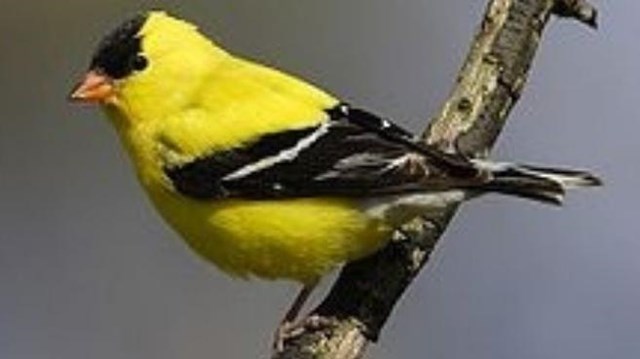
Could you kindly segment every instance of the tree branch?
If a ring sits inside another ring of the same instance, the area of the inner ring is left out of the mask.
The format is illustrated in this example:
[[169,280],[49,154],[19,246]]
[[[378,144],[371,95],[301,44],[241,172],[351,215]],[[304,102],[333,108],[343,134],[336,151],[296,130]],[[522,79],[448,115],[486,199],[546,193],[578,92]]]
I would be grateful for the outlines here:
[[[488,6],[452,92],[439,114],[433,118],[424,134],[425,141],[448,151],[456,151],[472,157],[486,157],[493,146],[511,110],[520,97],[544,28],[551,14],[574,18],[595,28],[597,11],[585,0],[491,0]],[[287,340],[283,351],[273,354],[273,359],[353,359],[362,357],[369,343],[377,340],[379,333],[397,302],[427,261],[434,247],[456,211],[458,206],[453,206],[435,216],[412,222],[396,233],[388,246],[372,256],[346,266],[327,297],[311,314],[302,333]]]

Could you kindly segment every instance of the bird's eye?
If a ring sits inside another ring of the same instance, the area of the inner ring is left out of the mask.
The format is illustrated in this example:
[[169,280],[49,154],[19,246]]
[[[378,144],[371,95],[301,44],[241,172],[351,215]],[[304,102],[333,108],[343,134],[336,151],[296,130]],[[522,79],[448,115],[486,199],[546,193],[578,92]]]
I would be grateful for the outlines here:
[[137,55],[133,60],[132,65],[135,70],[138,71],[144,70],[148,65],[148,61],[146,57],[142,55]]

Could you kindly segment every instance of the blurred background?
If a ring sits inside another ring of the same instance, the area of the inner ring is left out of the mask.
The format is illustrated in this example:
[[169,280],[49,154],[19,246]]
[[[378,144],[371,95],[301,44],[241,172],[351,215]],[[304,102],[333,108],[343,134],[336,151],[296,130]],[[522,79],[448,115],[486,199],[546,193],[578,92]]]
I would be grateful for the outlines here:
[[[446,97],[487,1],[455,0],[349,0],[299,1],[208,0],[151,2],[122,0],[45,2],[34,0],[7,0],[0,15],[0,352],[0,359],[80,358],[265,358],[272,331],[298,288],[291,283],[232,280],[195,256],[157,216],[138,187],[114,133],[97,110],[69,105],[65,96],[84,69],[99,37],[133,13],[150,7],[165,9],[199,24],[203,30],[235,52],[303,76],[351,102],[391,116],[415,131],[420,130]],[[640,239],[638,235],[639,122],[640,64],[639,25],[640,1],[599,1],[601,29],[597,33],[570,21],[554,21],[547,30],[529,84],[494,152],[496,158],[593,169],[607,180],[605,189],[572,193],[562,210],[501,197],[487,197],[464,206],[426,268],[399,305],[378,343],[370,352],[370,358],[490,359],[640,358]]]

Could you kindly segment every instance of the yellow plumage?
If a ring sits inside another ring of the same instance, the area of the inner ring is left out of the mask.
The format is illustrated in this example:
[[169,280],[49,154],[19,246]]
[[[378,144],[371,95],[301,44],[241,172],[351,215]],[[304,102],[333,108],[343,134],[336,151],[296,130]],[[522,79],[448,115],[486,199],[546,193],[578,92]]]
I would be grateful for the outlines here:
[[[292,321],[317,280],[339,264],[363,257],[382,247],[394,229],[415,216],[491,191],[559,204],[567,187],[600,185],[600,180],[586,172],[474,160],[441,152],[422,143],[390,121],[345,104],[313,86],[275,70],[232,56],[202,35],[192,25],[157,11],[131,18],[103,39],[92,59],[89,71],[71,96],[74,100],[99,103],[112,121],[135,166],[138,178],[160,213],[196,252],[228,273],[242,277],[255,276],[271,279],[293,279],[305,285],[282,322]],[[278,330],[276,345],[283,340]]]
[[140,181],[163,217],[180,233],[194,250],[226,271],[235,275],[293,279],[311,285],[336,265],[362,257],[381,247],[393,229],[420,213],[490,191],[494,191],[559,204],[566,187],[598,185],[600,180],[585,172],[479,161],[445,154],[414,141],[411,135],[389,121],[340,103],[337,99],[309,84],[277,71],[233,56],[199,33],[193,25],[159,12],[151,12],[127,21],[102,41],[92,60],[89,73],[72,97],[79,100],[99,102],[108,114],[133,161]]
[[[338,264],[364,256],[378,249],[392,230],[380,221],[367,217],[353,200],[331,198],[326,199],[234,200],[201,201],[189,198],[175,192],[164,175],[162,165],[167,161],[177,164],[186,163],[200,156],[239,146],[263,134],[311,126],[328,119],[324,110],[335,105],[338,101],[313,86],[277,71],[229,55],[196,32],[194,26],[154,11],[142,28],[142,50],[151,60],[148,70],[116,83],[120,96],[107,112],[132,158],[140,180],[160,213],[182,236],[196,252],[229,273],[242,276],[253,275],[269,279],[284,278],[311,284]],[[190,71],[182,71],[187,65]]]
[[383,224],[369,219],[348,201],[333,199],[302,199],[274,201],[223,200],[212,204],[186,203],[183,198],[161,192],[152,196],[161,213],[179,231],[194,250],[229,273],[241,276],[254,275],[267,279],[289,278],[311,285],[337,264],[364,256],[379,248],[389,233],[389,228]]

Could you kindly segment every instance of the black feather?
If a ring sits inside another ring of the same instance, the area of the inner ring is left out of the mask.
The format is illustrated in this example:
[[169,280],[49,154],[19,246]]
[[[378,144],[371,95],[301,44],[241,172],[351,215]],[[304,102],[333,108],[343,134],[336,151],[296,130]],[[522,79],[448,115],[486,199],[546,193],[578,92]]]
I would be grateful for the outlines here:
[[228,198],[275,199],[323,196],[366,197],[415,192],[435,192],[458,189],[477,194],[495,192],[523,197],[548,203],[560,204],[568,187],[600,185],[600,180],[588,172],[471,160],[459,155],[445,153],[424,144],[402,128],[387,120],[358,109],[342,104],[326,111],[328,121],[312,127],[265,135],[253,142],[234,149],[212,154],[183,165],[164,168],[165,172],[177,191],[187,196],[199,199]]
[[[342,104],[326,111],[329,121],[319,126],[273,134],[267,134],[256,141],[237,148],[203,157],[182,166],[166,168],[165,172],[179,192],[198,199],[228,197],[253,198],[282,198],[328,196],[349,196],[354,197],[391,194],[469,186],[481,182],[480,173],[468,160],[436,151],[421,144],[407,131],[387,120],[358,109],[352,109]],[[266,166],[255,165],[262,160],[277,155],[284,151],[296,152],[294,157],[275,161]],[[301,141],[309,141],[308,145],[295,148]]]
[[139,14],[134,17],[127,20],[120,25],[102,39],[94,53],[90,65],[90,69],[101,72],[115,79],[120,79],[125,77],[139,69],[143,63],[142,59],[139,55],[141,51],[141,40],[139,36],[140,31],[147,19],[147,14]]

